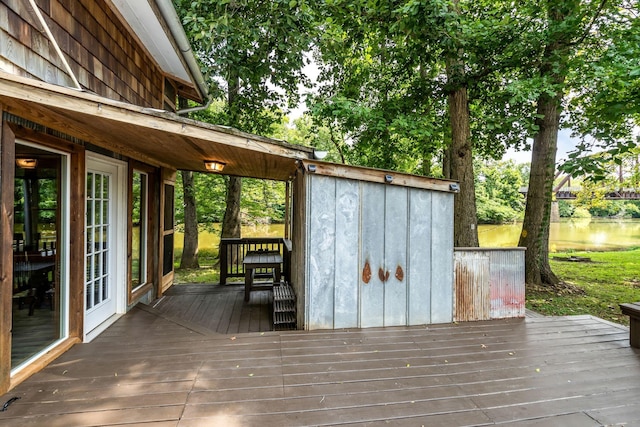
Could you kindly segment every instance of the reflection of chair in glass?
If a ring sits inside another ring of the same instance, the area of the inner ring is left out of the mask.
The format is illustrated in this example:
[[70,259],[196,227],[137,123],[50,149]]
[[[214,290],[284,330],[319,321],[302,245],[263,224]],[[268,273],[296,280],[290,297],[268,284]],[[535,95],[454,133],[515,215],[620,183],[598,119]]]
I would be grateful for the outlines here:
[[24,247],[25,245],[23,233],[14,233],[13,238],[13,248],[14,252],[20,252],[24,251]]
[[53,273],[56,259],[52,256],[42,256],[38,253],[30,255],[26,253],[14,254],[14,289],[13,298],[17,301],[19,309],[23,309],[26,304],[29,308],[29,316],[33,315],[35,308],[41,307],[42,303],[48,301],[51,309],[53,309],[54,288],[53,285]]

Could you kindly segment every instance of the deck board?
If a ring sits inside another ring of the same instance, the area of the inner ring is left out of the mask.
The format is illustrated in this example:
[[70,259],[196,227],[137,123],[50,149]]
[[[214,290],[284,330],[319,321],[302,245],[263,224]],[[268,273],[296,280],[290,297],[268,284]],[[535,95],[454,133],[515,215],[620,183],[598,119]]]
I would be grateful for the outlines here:
[[[636,401],[640,390],[640,351],[629,346],[628,329],[588,316],[534,318],[411,327],[342,330],[240,333],[232,316],[244,315],[246,328],[261,327],[261,307],[269,304],[268,297],[255,292],[244,313],[234,297],[226,300],[231,310],[206,301],[206,308],[193,303],[199,298],[216,296],[212,289],[184,290],[182,296],[189,309],[169,308],[176,300],[163,301],[166,311],[141,305],[131,311],[91,343],[76,346],[0,399],[2,403],[14,395],[22,398],[0,413],[0,426],[85,426],[96,425],[182,427],[221,425],[263,426],[330,425],[406,426],[427,425],[468,426],[495,425],[556,426],[640,425],[640,407]],[[174,317],[178,311],[186,316],[197,312],[198,325]],[[215,333],[213,325],[231,334]]]
[[251,332],[263,332],[272,330],[272,299],[270,291],[253,291],[249,302],[244,302],[244,285],[197,285],[177,285],[170,288],[166,293],[164,297],[154,304],[154,308],[164,314],[173,318],[180,318],[187,322],[203,327],[220,334],[235,334]]

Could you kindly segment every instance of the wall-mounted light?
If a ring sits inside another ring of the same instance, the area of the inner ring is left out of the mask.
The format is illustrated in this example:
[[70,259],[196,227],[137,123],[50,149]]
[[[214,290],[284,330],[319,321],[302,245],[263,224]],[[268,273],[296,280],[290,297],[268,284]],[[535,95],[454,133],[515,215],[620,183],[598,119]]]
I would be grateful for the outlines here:
[[388,174],[386,174],[384,178],[385,183],[392,183],[393,180],[393,176]]
[[459,184],[455,183],[451,183],[449,186],[450,191],[458,193],[460,190]]
[[314,148],[313,154],[314,158],[318,160],[322,160],[327,156],[328,152],[327,151],[315,150]]
[[313,164],[309,164],[311,165],[308,165],[308,171],[312,173],[315,173],[317,169],[317,166]]
[[37,159],[31,158],[19,158],[17,159],[16,160],[16,165],[21,168],[26,169],[34,169],[37,167],[37,163],[38,163]]
[[222,172],[226,164],[222,162],[218,161],[204,161],[205,168],[207,171],[214,172]]

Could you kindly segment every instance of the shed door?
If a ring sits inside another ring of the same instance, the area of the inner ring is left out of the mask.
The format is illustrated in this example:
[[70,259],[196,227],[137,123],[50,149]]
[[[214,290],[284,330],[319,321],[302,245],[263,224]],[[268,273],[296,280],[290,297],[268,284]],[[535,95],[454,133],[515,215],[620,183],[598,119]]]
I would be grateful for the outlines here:
[[361,288],[362,298],[360,322],[362,327],[395,326],[407,324],[407,283],[405,279],[405,273],[407,269],[407,249],[408,205],[406,188],[385,186],[377,184],[364,183],[362,194],[362,269]]
[[117,286],[119,282],[123,286],[124,264],[121,254],[125,253],[122,242],[126,242],[122,218],[122,166],[104,159],[91,157],[87,159],[86,191],[85,252],[85,319],[84,330],[86,335],[118,312],[118,298],[122,293]]

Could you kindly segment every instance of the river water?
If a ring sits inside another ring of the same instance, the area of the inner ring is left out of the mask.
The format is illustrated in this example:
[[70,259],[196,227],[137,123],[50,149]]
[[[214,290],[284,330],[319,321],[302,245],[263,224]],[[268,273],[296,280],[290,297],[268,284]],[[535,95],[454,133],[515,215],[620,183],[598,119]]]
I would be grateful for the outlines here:
[[[633,247],[640,247],[640,219],[610,220],[588,219],[581,219],[577,220],[564,220],[559,223],[552,223],[550,231],[550,252],[573,250],[592,250],[596,251],[615,250]],[[512,247],[517,245],[522,226],[521,222],[516,224],[490,225],[479,225],[478,230],[480,247]],[[242,233],[244,237],[279,237],[283,235],[284,226],[280,224],[270,224],[272,225],[243,226]],[[219,225],[215,224],[212,231],[201,231],[199,235],[199,248],[216,248],[219,243]],[[182,248],[183,236],[180,232],[175,235],[176,248]]]
[[[564,220],[558,223],[552,223],[550,230],[550,252],[573,250],[590,250],[597,251],[616,250],[640,246],[640,219],[609,220],[593,219],[579,219],[575,220]],[[507,247],[517,245],[522,228],[522,223],[500,225],[479,225],[478,232],[481,247]]]

